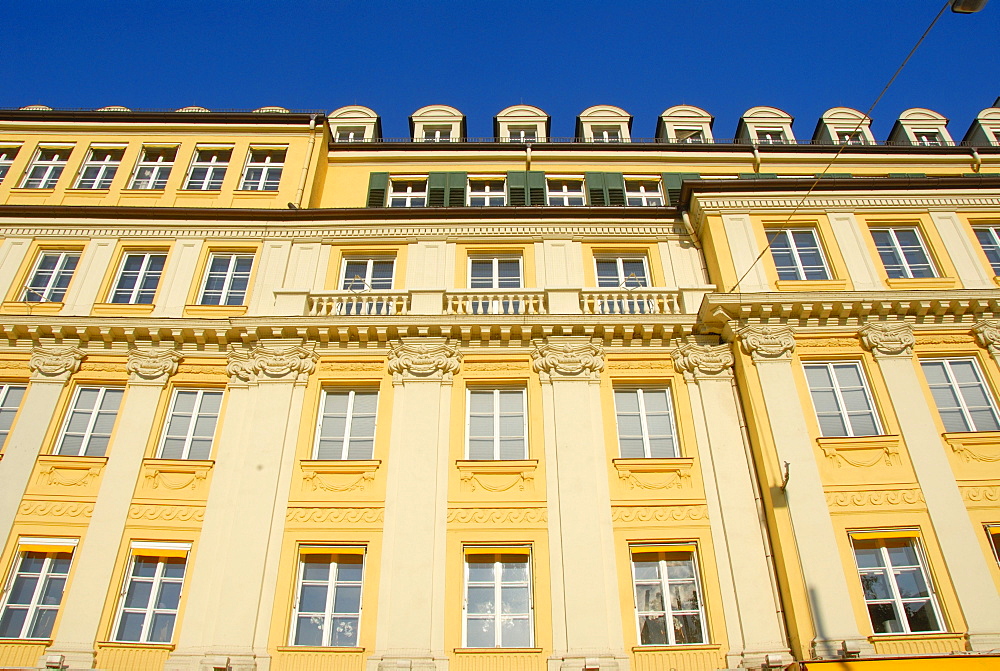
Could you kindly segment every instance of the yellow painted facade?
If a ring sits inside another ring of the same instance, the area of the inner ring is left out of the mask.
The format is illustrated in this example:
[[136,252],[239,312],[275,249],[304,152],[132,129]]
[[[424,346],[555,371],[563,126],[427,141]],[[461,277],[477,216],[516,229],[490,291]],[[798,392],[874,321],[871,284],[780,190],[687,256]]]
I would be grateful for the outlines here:
[[[624,110],[599,105],[581,114],[578,142],[553,142],[542,110],[520,105],[500,113],[494,141],[465,141],[462,114],[445,106],[424,107],[412,116],[413,138],[384,140],[375,112],[354,105],[328,114],[266,109],[246,113],[17,110],[0,114],[0,668],[116,669],[141,671],[625,670],[994,668],[1000,640],[1000,110],[981,113],[962,145],[934,112],[909,109],[902,127],[919,126],[925,140],[838,146],[824,141],[846,117],[869,133],[862,114],[836,108],[822,118],[813,142],[793,140],[790,116],[768,107],[748,111],[733,143],[713,141],[711,116],[686,105],[663,112],[654,142],[642,141]],[[780,143],[753,133],[785,133]]]

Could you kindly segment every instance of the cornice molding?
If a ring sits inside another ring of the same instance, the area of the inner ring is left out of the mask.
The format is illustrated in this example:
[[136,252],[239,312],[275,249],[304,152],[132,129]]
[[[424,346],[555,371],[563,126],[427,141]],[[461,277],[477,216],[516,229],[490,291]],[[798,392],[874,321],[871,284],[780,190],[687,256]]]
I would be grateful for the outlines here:
[[734,358],[731,348],[728,344],[709,346],[687,343],[672,351],[671,355],[674,362],[675,369],[683,373],[686,380],[732,378],[732,367],[734,363]]
[[867,350],[871,351],[876,358],[887,357],[912,357],[915,342],[912,325],[905,322],[874,322],[865,325],[858,332],[862,347]]
[[[994,210],[1000,207],[1000,196],[990,196],[970,195],[930,196],[926,195],[856,196],[833,196],[826,194],[809,195],[804,198],[798,195],[780,196],[739,195],[729,196],[697,196],[694,211],[697,217],[707,214],[723,214],[731,211],[740,212],[767,210],[771,212],[795,211],[799,212],[836,210],[853,211],[869,209],[893,210],[906,209],[933,209],[966,210],[985,209]],[[927,186],[928,191],[934,187]]]
[[53,348],[35,347],[32,351],[29,367],[32,381],[51,381],[66,382],[70,376],[77,372],[86,353],[82,350],[75,347]]
[[402,337],[398,343],[389,344],[387,370],[392,374],[394,384],[418,381],[434,381],[450,383],[454,374],[459,372],[463,357],[462,352],[446,338],[440,337]]
[[602,345],[585,336],[550,336],[544,341],[535,341],[532,353],[532,369],[539,374],[542,382],[570,379],[598,381],[605,366],[604,349]]

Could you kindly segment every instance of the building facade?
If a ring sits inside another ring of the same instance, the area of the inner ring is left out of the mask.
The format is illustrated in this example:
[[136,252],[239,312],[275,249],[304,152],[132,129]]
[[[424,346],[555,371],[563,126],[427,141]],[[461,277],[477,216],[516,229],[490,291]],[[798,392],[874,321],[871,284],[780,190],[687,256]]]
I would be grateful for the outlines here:
[[492,138],[470,138],[460,111],[433,104],[411,115],[409,138],[383,138],[377,114],[357,105],[326,113],[99,110],[67,113],[38,107],[0,112],[0,541],[0,667],[193,671],[561,670],[996,668],[1000,653],[1000,108],[985,109],[959,142],[937,112],[904,111],[886,141],[876,140],[865,115],[843,107],[824,113],[810,140],[795,140],[792,117],[772,107],[748,109],[731,139],[715,138],[712,116],[693,106],[674,106],[660,115],[653,138],[638,137],[625,110],[597,105],[580,113],[574,138],[553,137],[546,113],[521,104],[498,113]]

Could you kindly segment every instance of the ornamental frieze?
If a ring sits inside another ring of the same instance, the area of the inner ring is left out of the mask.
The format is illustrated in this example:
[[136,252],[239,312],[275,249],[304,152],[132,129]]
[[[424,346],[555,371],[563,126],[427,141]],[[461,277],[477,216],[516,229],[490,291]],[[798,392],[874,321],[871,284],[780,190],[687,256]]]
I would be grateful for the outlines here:
[[258,345],[249,350],[233,348],[230,352],[226,370],[233,382],[257,383],[271,381],[289,381],[303,383],[315,369],[319,356],[313,351],[301,346],[293,346],[279,349],[262,345]]
[[564,337],[550,337],[545,342],[535,341],[532,353],[532,369],[540,374],[544,382],[550,379],[580,379],[597,380],[605,366],[603,346],[584,336],[568,336]]
[[451,344],[446,338],[436,337],[401,338],[400,342],[389,345],[387,369],[392,374],[394,383],[401,383],[405,381],[432,380],[450,382],[454,374],[460,371],[463,356],[458,347]]
[[915,341],[912,326],[905,322],[875,322],[864,325],[858,332],[862,346],[877,356],[911,356]]
[[754,362],[784,359],[789,359],[796,345],[794,337],[794,333],[790,327],[782,325],[751,325],[740,329],[736,334],[744,351],[751,356]]
[[83,350],[74,347],[58,348],[50,348],[36,347],[32,350],[32,354],[29,364],[33,380],[41,380],[64,381],[79,370],[81,362],[86,354]]
[[182,357],[179,352],[172,350],[143,350],[135,348],[129,350],[128,357],[125,367],[130,376],[129,382],[133,384],[149,383],[160,384],[165,384],[168,378],[177,372],[178,364]]

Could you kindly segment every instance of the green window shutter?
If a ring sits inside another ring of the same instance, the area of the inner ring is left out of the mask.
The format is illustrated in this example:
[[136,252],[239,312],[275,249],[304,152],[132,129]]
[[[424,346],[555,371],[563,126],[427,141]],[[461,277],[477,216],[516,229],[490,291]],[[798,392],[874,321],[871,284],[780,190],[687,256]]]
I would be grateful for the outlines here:
[[446,196],[448,188],[448,183],[449,173],[441,172],[430,172],[428,178],[428,198],[427,203],[429,207],[444,207],[446,204]]
[[585,183],[590,206],[607,206],[608,202],[607,191],[605,185],[605,173],[597,172],[587,172],[585,175]]
[[774,173],[758,173],[758,179],[776,179],[778,174]]
[[823,174],[816,174],[816,177],[823,179],[830,179],[851,178],[853,175],[850,173],[827,173]]
[[524,171],[508,171],[506,176],[507,204],[511,206],[523,206],[528,204],[527,193],[527,173]]
[[454,207],[466,205],[467,172],[448,172],[447,206]]
[[756,173],[739,173],[738,176],[739,179],[757,179],[758,177]]
[[385,172],[374,172],[370,174],[368,190],[367,207],[371,208],[382,207],[386,207],[386,196],[389,184],[389,173]]
[[676,206],[679,200],[682,183],[685,180],[693,180],[700,179],[700,174],[696,173],[662,173],[661,176],[667,206]]
[[546,184],[544,171],[526,171],[528,195],[528,200],[527,204],[533,206],[543,206],[546,202]]
[[608,199],[608,204],[612,206],[624,206],[626,202],[624,177],[622,173],[605,173],[605,183]]
[[926,177],[926,173],[890,173],[887,175],[891,178],[922,178]]

